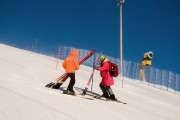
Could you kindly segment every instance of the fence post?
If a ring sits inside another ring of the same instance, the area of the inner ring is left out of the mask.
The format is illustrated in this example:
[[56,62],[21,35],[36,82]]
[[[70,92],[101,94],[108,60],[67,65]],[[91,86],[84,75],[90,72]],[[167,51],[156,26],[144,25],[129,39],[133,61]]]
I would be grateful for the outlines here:
[[134,73],[134,79],[136,79],[137,68],[137,64],[135,64]]
[[163,75],[163,71],[161,71],[161,85],[160,89],[162,89],[162,83]]
[[170,71],[168,71],[168,80],[167,91],[169,91],[169,88],[168,90],[169,86],[170,75]]
[[156,85],[157,81],[156,82],[157,78],[156,74],[157,76],[156,71],[156,67],[155,70],[155,81],[154,86],[155,88],[155,83]]
[[130,68],[130,60],[128,63],[127,74],[128,79],[129,78]]
[[174,92],[176,95],[177,87],[177,73],[175,76],[175,92]]
[[[150,75],[151,69],[152,68],[148,67],[149,68],[149,72],[148,81],[148,85],[149,87]],[[147,80],[147,79],[146,78],[146,80]]]

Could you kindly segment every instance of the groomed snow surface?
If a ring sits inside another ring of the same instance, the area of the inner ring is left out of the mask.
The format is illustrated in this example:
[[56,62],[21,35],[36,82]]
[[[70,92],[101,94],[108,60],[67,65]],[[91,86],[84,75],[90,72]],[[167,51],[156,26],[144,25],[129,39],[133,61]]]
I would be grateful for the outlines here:
[[[38,54],[1,44],[0,45],[0,120],[180,120],[180,96],[155,88],[148,86],[144,84],[140,84],[139,81],[134,81],[124,78],[124,86],[122,89],[122,77],[115,78],[115,84],[112,88],[117,98],[122,101],[128,104],[123,104],[110,101],[105,101],[96,99],[92,100],[86,99],[84,98],[93,98],[87,95],[83,98],[79,95],[77,97],[68,95],[64,95],[61,90],[57,90],[46,88],[45,85],[49,83],[55,79],[59,76],[64,73],[64,69],[61,66],[62,61],[59,61],[58,70],[56,70],[56,59],[54,58]],[[79,70],[76,73],[76,82],[74,90],[78,94],[80,94],[81,90],[85,88],[87,81],[89,77],[92,72],[92,68],[84,66],[81,66]],[[102,94],[99,85],[101,79],[97,70],[94,75],[93,93]],[[69,82],[69,78],[61,87],[65,90]]]

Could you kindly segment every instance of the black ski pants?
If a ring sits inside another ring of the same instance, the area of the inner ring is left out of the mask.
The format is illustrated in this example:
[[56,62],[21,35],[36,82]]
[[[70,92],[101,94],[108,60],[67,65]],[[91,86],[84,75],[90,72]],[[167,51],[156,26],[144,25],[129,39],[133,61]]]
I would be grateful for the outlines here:
[[101,82],[99,85],[103,93],[103,94],[107,92],[109,95],[113,95],[114,94],[110,86],[103,86]]
[[70,76],[70,81],[68,86],[68,90],[71,91],[73,91],[73,89],[75,82],[75,73],[69,73],[67,74],[69,78]]

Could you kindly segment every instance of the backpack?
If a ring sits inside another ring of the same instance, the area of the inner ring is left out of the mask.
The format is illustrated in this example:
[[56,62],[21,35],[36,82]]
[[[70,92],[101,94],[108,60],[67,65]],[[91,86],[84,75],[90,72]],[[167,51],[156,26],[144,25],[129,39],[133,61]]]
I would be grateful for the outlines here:
[[113,77],[117,77],[119,73],[118,71],[119,71],[118,67],[115,63],[109,62],[110,69],[109,70],[111,76]]

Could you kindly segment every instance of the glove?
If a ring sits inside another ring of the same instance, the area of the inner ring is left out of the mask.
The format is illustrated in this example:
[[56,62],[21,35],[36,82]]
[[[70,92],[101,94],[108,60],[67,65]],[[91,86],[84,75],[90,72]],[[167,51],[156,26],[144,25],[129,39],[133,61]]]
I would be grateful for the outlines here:
[[98,70],[98,67],[94,65],[93,68],[94,69]]

